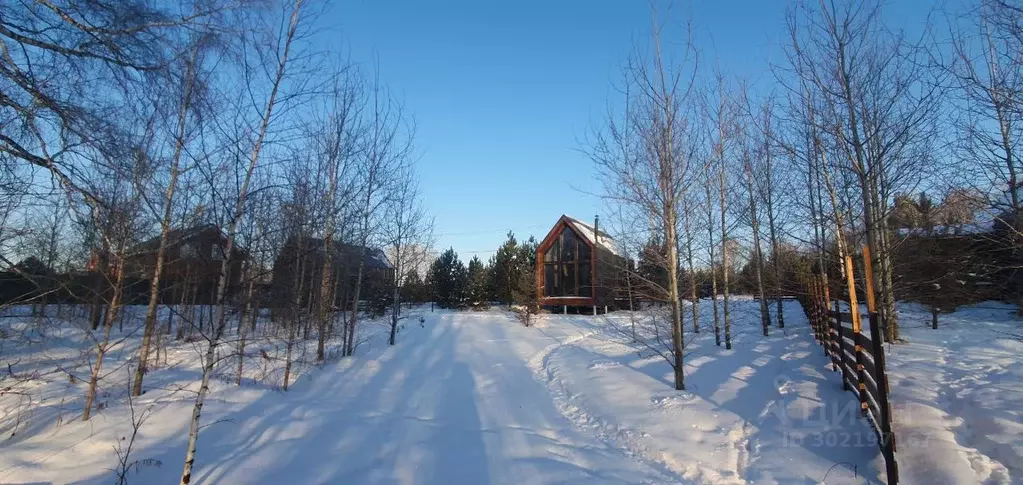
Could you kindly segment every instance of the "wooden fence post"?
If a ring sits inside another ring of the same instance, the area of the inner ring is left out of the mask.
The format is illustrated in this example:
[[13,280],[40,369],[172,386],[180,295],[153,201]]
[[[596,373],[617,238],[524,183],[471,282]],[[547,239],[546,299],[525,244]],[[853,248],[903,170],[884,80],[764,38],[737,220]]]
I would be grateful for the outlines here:
[[815,340],[819,342],[817,327],[816,285],[815,280],[813,275],[810,275],[806,282],[806,289],[808,309],[808,316]]
[[831,330],[828,325],[829,319],[829,307],[825,296],[826,292],[826,284],[823,275],[814,275],[815,287],[815,304],[817,308],[818,322],[818,340],[825,350],[825,355],[830,355],[830,349],[828,343],[827,333]]
[[[861,413],[865,415],[868,411],[867,393],[865,381],[864,354],[865,351],[864,346],[861,321],[859,310],[855,284],[855,276],[853,262],[851,255],[847,255],[845,261],[852,325],[854,348],[857,389],[861,407]],[[873,299],[868,291],[868,306]]]
[[881,436],[880,446],[886,462],[887,483],[893,485],[898,483],[898,469],[895,457],[896,447],[895,435],[892,431],[892,417],[889,399],[889,388],[885,360],[883,338],[881,334],[880,316],[876,312],[870,314],[870,336],[872,344],[872,355],[875,371],[873,377],[877,387],[877,403],[880,423],[876,423],[879,428]]
[[876,312],[876,304],[874,288],[874,274],[872,268],[872,262],[870,250],[868,245],[863,245],[862,247],[864,264],[864,273],[865,291],[867,307],[869,312]]
[[846,255],[845,260],[845,269],[847,284],[850,312],[852,319],[853,331],[858,334],[861,329],[861,325],[859,311],[857,294],[856,293],[853,261],[851,255]]
[[820,317],[820,341],[825,350],[825,354],[831,356],[829,332],[830,334],[830,309],[827,297],[827,285],[824,276],[820,275],[817,280],[818,287],[817,300]]
[[836,326],[840,317],[838,303],[836,300],[834,310],[831,309],[830,287],[826,273],[821,273],[821,278],[820,282],[823,290],[823,312],[822,312],[824,328],[825,346],[831,358],[832,366],[832,371],[838,371],[841,355],[838,351],[841,351],[841,346],[836,352],[836,341],[835,336],[839,335]]
[[843,389],[846,389],[844,375],[845,373],[842,366],[843,362],[843,357],[844,351],[841,346],[841,336],[840,332],[841,320],[841,314],[837,311],[829,314],[828,324],[829,330],[829,343],[833,367],[834,371],[842,370],[843,376]]

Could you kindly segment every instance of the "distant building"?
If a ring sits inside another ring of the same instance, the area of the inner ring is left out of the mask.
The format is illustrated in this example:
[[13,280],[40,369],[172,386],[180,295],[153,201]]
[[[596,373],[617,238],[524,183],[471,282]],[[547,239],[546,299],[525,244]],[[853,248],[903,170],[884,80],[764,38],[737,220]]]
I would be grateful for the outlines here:
[[[325,258],[325,241],[320,238],[293,236],[286,241],[274,263],[272,282],[272,305],[277,308],[293,306],[309,309],[316,308],[320,299]],[[387,298],[394,281],[394,268],[384,253],[380,249],[335,242],[333,246],[332,261],[333,272],[328,283],[334,310],[348,308],[354,295],[361,259],[363,271],[361,282],[360,300],[380,303]]]
[[613,239],[598,228],[599,221],[595,220],[592,226],[564,214],[537,247],[537,293],[540,306],[556,311],[571,309],[582,311],[602,311],[616,307],[616,295],[620,287],[618,283],[627,263]]
[[[217,225],[206,224],[180,229],[169,230],[160,285],[160,304],[180,303],[211,304],[215,302],[222,263],[226,256],[227,237]],[[156,236],[133,247],[126,253],[125,268],[127,276],[148,280],[154,275],[161,236]],[[232,293],[237,290],[241,276],[243,264],[248,256],[246,251],[235,246],[232,251],[228,276],[228,292]]]

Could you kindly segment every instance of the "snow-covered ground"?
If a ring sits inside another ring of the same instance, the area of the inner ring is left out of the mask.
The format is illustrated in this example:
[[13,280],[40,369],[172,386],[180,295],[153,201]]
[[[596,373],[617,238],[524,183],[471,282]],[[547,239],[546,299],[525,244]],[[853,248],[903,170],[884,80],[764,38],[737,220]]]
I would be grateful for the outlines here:
[[[701,303],[703,331],[688,343],[686,392],[673,391],[669,364],[623,342],[614,328],[628,325],[628,312],[604,316],[543,315],[534,328],[525,328],[508,312],[428,312],[423,323],[410,319],[394,347],[387,346],[379,324],[365,325],[367,340],[354,358],[300,367],[289,392],[277,389],[274,342],[261,344],[271,357],[263,369],[253,363],[245,385],[217,379],[205,409],[194,478],[196,483],[510,484],[589,483],[801,483],[862,484],[883,482],[883,466],[873,432],[814,341],[798,303],[785,303],[786,328],[762,337],[755,301],[741,300],[735,304],[732,351],[714,345],[709,300]],[[903,484],[1018,482],[1021,444],[1019,341],[999,334],[1015,327],[1001,306],[987,315],[978,309],[944,316],[942,330],[920,328],[912,308],[903,313],[907,344],[895,346],[890,361]],[[55,366],[81,359],[81,332],[53,329],[43,348],[2,346],[0,358],[34,362],[31,411],[14,393],[0,397],[4,412],[0,445],[0,483],[113,484],[117,458],[113,448],[132,431],[123,382],[136,344],[131,336],[114,352],[101,410],[89,423],[80,422],[82,383],[72,383]],[[133,403],[136,411],[150,410],[131,456],[144,464],[129,476],[130,483],[176,483],[181,467],[198,366],[194,344],[171,345],[167,364],[147,376],[147,393]],[[919,434],[942,449],[910,446],[908,437]],[[974,324],[984,326],[986,338],[977,337]]]
[[908,343],[889,346],[888,366],[900,470],[907,483],[927,484],[1004,483],[1023,483],[1023,342],[1023,323],[1015,317],[1016,306],[988,302],[963,308],[952,314],[940,316],[938,330],[930,329],[931,314],[917,305],[900,304],[900,330]]
[[[859,415],[853,396],[842,392],[839,379],[824,368],[827,361],[809,333],[804,315],[797,302],[785,302],[786,329],[772,328],[770,337],[762,337],[756,301],[737,300],[733,313],[733,350],[715,346],[710,324],[710,304],[702,302],[702,332],[688,343],[685,393],[672,390],[671,368],[658,356],[648,356],[610,337],[605,326],[595,325],[578,340],[549,349],[537,370],[561,411],[574,424],[664,473],[661,483],[830,483],[877,483],[882,464],[871,429]],[[628,327],[628,314],[612,314],[613,323],[622,328]]]
[[[144,306],[126,307],[125,317],[113,325],[110,348],[105,357],[92,420],[82,423],[83,402],[94,357],[96,341],[103,334],[86,332],[87,308],[79,307],[58,308],[50,305],[47,319],[32,317],[28,306],[11,308],[0,314],[0,476],[0,483],[115,483],[113,470],[119,467],[115,447],[125,447],[132,432],[132,408],[144,422],[130,461],[139,463],[131,483],[176,483],[182,463],[188,422],[201,375],[200,357],[205,351],[205,342],[197,331],[176,342],[173,335],[159,335],[159,350],[144,382],[144,394],[128,405],[129,383],[140,343]],[[236,385],[238,336],[234,328],[226,336],[218,358],[220,362],[211,385],[212,394],[203,410],[203,431],[199,447],[210,445],[202,439],[229,431],[230,424],[245,420],[246,413],[261,412],[253,405],[286,395],[280,390],[284,379],[286,334],[264,334],[263,329],[247,338],[242,386]],[[300,340],[292,351],[291,383],[296,382],[315,369],[315,339]],[[382,321],[367,320],[360,327],[359,344],[380,341],[387,328]],[[340,342],[333,338],[326,345],[327,360],[335,360],[340,351]],[[160,327],[167,316],[161,308]],[[198,321],[199,306],[193,316]]]

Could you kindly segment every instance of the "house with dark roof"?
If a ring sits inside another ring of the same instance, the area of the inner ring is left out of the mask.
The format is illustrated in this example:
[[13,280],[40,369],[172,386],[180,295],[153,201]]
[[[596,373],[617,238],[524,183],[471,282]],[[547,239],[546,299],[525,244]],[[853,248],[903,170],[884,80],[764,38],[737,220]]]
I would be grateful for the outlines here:
[[[293,236],[288,238],[274,262],[271,286],[273,307],[278,308],[294,307],[308,309],[317,308],[320,299],[326,255],[324,239],[304,236]],[[394,280],[394,268],[381,249],[338,242],[331,244],[332,273],[328,281],[328,290],[331,295],[333,309],[349,308],[357,283],[360,288],[360,300],[382,304],[387,300]],[[362,278],[358,277],[361,262]]]
[[[226,257],[227,237],[217,225],[203,224],[185,228],[177,228],[169,230],[160,286],[160,304],[186,303],[191,304],[211,304],[215,302],[222,264]],[[151,279],[155,271],[160,240],[159,234],[130,248],[126,255],[125,268],[128,276],[147,280]],[[249,257],[245,250],[235,245],[230,258],[228,292],[233,292],[238,288],[244,261]]]
[[618,283],[627,267],[627,260],[616,242],[606,233],[599,230],[599,218],[595,218],[593,225],[587,224],[578,219],[563,215],[537,247],[536,287],[539,304],[553,311],[565,311],[572,310],[592,312],[605,311],[616,307],[616,295],[621,287]]

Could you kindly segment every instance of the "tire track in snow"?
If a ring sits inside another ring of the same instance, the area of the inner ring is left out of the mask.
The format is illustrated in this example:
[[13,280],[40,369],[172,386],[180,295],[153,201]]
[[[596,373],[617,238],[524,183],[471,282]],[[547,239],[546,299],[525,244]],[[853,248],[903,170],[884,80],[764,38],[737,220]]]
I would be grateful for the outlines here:
[[600,441],[641,464],[662,474],[670,483],[688,483],[683,474],[687,471],[681,464],[675,462],[665,455],[659,456],[641,443],[642,433],[610,423],[584,408],[576,394],[569,390],[567,383],[556,375],[555,370],[550,368],[550,357],[560,349],[591,337],[598,332],[590,331],[579,335],[575,335],[547,346],[529,360],[528,364],[536,380],[545,385],[557,410],[576,427],[590,432]]
[[556,342],[545,347],[530,359],[527,364],[536,376],[538,372],[545,370],[548,364],[548,356],[558,348],[566,345],[570,345],[596,334],[596,331],[588,331],[581,334],[570,336],[562,340],[552,337]]
[[734,469],[737,479],[746,482],[746,471],[752,461],[750,446],[751,431],[750,430],[751,424],[744,420],[739,423],[728,433],[728,437],[732,444],[733,448]]

